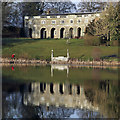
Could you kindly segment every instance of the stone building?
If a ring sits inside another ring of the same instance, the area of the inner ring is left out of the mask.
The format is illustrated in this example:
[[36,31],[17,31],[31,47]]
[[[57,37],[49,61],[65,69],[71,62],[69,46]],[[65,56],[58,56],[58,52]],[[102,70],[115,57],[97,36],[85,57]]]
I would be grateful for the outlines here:
[[86,98],[85,91],[82,85],[77,85],[66,83],[59,84],[57,83],[44,83],[34,82],[26,86],[26,92],[24,93],[23,100],[23,104],[26,105],[41,106],[39,105],[54,106],[58,107],[60,106],[64,106],[68,108],[70,108],[68,107],[86,109],[98,111],[98,106],[94,105],[92,105],[91,101],[90,101]]
[[25,16],[24,21],[26,35],[27,37],[36,38],[68,38],[72,38],[84,36],[87,25],[94,19],[97,17],[100,17],[100,13],[71,13],[67,14],[49,14],[37,16]]

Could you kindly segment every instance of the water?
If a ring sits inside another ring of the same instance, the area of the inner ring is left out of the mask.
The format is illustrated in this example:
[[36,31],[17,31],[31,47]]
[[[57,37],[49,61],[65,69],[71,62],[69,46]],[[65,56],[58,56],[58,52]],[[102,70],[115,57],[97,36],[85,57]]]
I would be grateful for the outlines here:
[[72,67],[65,65],[49,65],[45,66],[41,65],[35,66],[2,66],[2,94],[3,98],[2,103],[3,107],[2,112],[3,118],[69,118],[120,118],[119,111],[120,105],[119,100],[120,102],[119,89],[120,91],[118,76],[118,68],[95,68],[84,66],[72,66]]

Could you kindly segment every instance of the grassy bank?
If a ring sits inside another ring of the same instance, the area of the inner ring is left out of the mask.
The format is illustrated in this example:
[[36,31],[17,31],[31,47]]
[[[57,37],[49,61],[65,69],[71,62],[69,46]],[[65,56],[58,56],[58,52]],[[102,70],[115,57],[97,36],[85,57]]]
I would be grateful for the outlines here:
[[[4,38],[2,42],[3,46],[2,51],[2,56],[10,58],[13,53],[16,54],[16,58],[20,58],[37,59],[48,59],[50,60],[51,51],[53,48],[54,52],[54,56],[58,56],[63,55],[61,56],[66,56],[66,50],[69,49],[70,54],[70,58],[76,58],[85,60],[89,59],[102,57],[106,56],[118,56],[118,47],[116,46],[84,46],[84,40],[82,39],[72,39],[67,42],[67,40],[65,39],[37,39],[17,38]],[[108,59],[112,59],[116,60],[116,58],[114,57],[112,57]]]

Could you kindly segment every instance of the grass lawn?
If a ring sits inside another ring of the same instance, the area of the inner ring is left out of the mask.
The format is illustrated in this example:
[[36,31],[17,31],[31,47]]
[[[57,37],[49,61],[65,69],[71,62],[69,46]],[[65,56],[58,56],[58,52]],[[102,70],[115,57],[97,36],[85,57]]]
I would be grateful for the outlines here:
[[16,58],[20,58],[37,59],[50,59],[51,51],[53,48],[54,52],[54,56],[58,56],[63,55],[61,56],[66,56],[66,52],[69,48],[70,58],[77,58],[86,60],[91,58],[94,57],[94,58],[98,56],[100,57],[104,56],[117,55],[118,57],[118,47],[116,46],[84,46],[84,40],[82,39],[70,39],[68,44],[66,39],[38,39],[20,38],[3,38],[2,43],[2,56],[5,57],[11,58],[11,55],[14,53],[16,56]]

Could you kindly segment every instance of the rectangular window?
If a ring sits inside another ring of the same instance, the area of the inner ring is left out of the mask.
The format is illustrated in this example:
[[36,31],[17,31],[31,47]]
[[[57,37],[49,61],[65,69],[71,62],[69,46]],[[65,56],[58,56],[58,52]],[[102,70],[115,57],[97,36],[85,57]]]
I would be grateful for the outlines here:
[[57,18],[57,16],[50,16],[50,18]]
[[84,17],[87,17],[89,15],[84,15]]
[[77,17],[82,17],[82,15],[77,15]]
[[41,16],[41,18],[47,18],[47,16]]
[[66,15],[61,15],[60,18],[66,18]]
[[73,20],[70,20],[70,23],[73,23]]
[[80,19],[79,18],[78,23],[80,23]]
[[52,20],[52,24],[56,24],[56,21],[54,20]]
[[61,23],[64,24],[65,22],[66,21],[62,20]]

